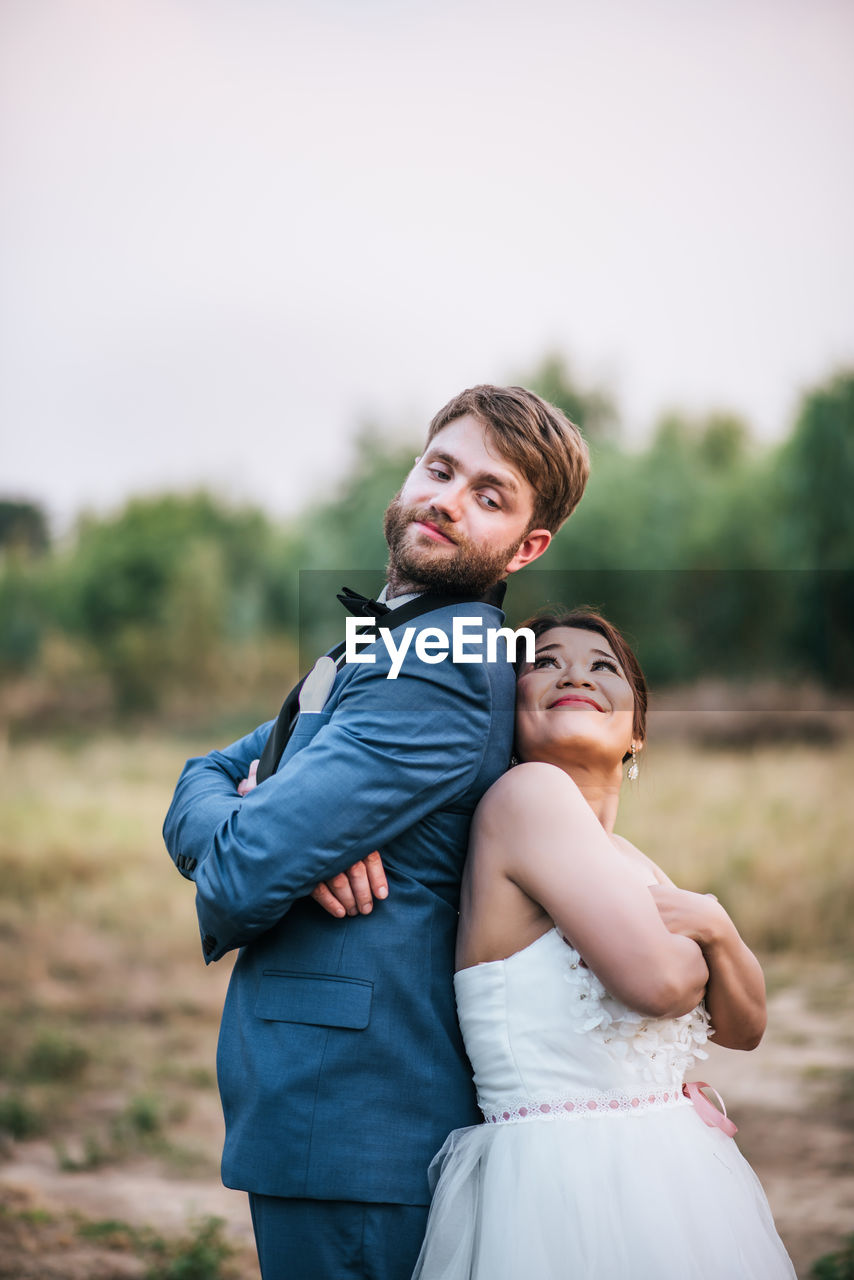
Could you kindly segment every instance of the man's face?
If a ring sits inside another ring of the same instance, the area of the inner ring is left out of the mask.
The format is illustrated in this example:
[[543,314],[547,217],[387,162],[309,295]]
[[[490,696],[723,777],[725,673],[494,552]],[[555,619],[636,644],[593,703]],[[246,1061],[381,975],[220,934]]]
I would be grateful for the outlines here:
[[534,494],[531,486],[514,465],[497,452],[486,428],[470,414],[453,421],[435,435],[386,512],[384,528],[390,554],[389,581],[394,590],[413,589],[480,592],[542,553],[551,538],[547,530],[530,531]]

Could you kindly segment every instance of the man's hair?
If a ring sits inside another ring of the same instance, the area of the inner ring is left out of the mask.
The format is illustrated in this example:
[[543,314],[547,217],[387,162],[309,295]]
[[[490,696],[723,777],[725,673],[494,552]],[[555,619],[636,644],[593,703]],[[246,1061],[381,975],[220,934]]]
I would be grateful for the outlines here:
[[560,409],[521,386],[477,385],[458,394],[434,416],[428,429],[427,442],[452,421],[470,413],[487,428],[500,453],[519,470],[534,490],[534,508],[530,528],[545,528],[554,533],[568,517],[580,500],[589,474],[589,452],[580,431]]

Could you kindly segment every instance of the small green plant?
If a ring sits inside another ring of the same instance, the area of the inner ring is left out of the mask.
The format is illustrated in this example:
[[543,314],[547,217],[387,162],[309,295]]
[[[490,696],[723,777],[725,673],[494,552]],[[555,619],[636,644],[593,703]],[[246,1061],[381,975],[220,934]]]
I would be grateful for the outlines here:
[[82,1238],[125,1252],[130,1248],[136,1249],[146,1244],[146,1234],[123,1220],[110,1219],[98,1221],[84,1221],[77,1224],[77,1234]]
[[164,1256],[149,1269],[146,1280],[227,1280],[222,1266],[232,1256],[233,1250],[223,1234],[224,1220],[217,1217],[207,1217],[194,1225],[193,1234],[168,1243],[164,1249]]
[[132,1252],[147,1265],[146,1280],[229,1280],[231,1271],[222,1269],[235,1251],[224,1236],[225,1221],[217,1217],[208,1217],[190,1224],[190,1235],[169,1239],[157,1233],[147,1226],[137,1227],[120,1220],[86,1221],[78,1223],[77,1234],[81,1237],[121,1252]]
[[847,1238],[842,1248],[835,1253],[824,1255],[813,1264],[809,1274],[810,1280],[854,1280],[854,1233]]
[[28,1225],[37,1227],[49,1225],[55,1222],[55,1216],[49,1211],[40,1207],[28,1207],[16,1209],[0,1202],[0,1217],[9,1218]]
[[88,1051],[83,1045],[56,1032],[49,1032],[40,1036],[31,1047],[25,1061],[25,1069],[28,1079],[41,1082],[66,1081],[78,1079],[88,1064],[90,1056]]
[[11,1093],[0,1098],[0,1132],[19,1140],[34,1136],[41,1132],[43,1126],[40,1115],[21,1094]]
[[164,1136],[168,1121],[181,1118],[184,1109],[181,1103],[175,1104],[164,1113],[164,1101],[156,1095],[142,1094],[132,1098],[121,1111],[112,1118],[108,1126],[95,1131],[89,1130],[82,1138],[78,1138],[69,1146],[63,1141],[55,1141],[54,1148],[59,1168],[64,1172],[88,1171],[110,1164],[117,1164],[140,1153],[154,1154],[168,1160],[173,1168],[186,1172],[207,1168],[207,1157],[199,1152],[173,1144]]
[[163,1127],[162,1108],[160,1100],[151,1094],[133,1096],[122,1115],[132,1132],[141,1137],[149,1137],[159,1133]]

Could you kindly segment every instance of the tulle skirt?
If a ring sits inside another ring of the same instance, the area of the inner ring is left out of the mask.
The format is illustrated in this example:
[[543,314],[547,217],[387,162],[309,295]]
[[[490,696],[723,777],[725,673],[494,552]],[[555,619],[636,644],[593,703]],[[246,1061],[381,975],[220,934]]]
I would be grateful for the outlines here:
[[484,1125],[453,1132],[430,1167],[435,1188],[426,1235],[413,1280],[794,1280],[795,1272],[776,1231],[768,1204],[757,1178],[730,1137],[704,1123],[689,1104],[642,1113]]

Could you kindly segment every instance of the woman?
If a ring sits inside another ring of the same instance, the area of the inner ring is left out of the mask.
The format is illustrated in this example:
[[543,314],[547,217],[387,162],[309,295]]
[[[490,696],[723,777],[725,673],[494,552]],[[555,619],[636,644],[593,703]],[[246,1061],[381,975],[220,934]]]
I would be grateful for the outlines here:
[[644,741],[646,688],[639,666],[619,633],[597,614],[579,611],[529,622],[537,637],[536,658],[520,668],[517,701],[517,765],[492,786],[475,813],[462,897],[455,983],[460,1020],[486,1124],[452,1133],[433,1165],[437,1183],[415,1280],[773,1280],[794,1275],[760,1185],[725,1129],[728,1122],[700,1095],[696,1107],[682,1091],[684,1074],[703,1053],[708,1033],[728,1047],[753,1048],[765,1030],[764,984],[759,966],[715,898],[678,890],[652,861],[613,831],[624,762],[633,770]]

